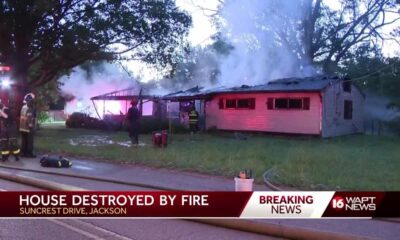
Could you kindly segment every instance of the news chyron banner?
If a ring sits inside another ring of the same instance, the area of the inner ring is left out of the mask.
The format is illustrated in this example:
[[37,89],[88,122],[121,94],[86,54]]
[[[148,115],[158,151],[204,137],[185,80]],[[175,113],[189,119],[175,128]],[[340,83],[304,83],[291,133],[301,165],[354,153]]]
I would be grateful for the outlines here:
[[165,217],[172,218],[333,218],[337,217],[346,218],[400,217],[400,192],[335,192],[331,191],[315,192],[191,192],[112,192],[79,191],[81,192],[0,192],[0,217],[9,218],[90,217],[117,217],[129,218],[142,217],[161,218]]

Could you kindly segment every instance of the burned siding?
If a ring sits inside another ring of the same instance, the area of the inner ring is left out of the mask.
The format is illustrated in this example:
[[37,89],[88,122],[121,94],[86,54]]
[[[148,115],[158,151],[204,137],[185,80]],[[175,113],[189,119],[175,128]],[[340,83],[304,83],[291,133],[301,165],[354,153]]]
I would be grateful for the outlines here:
[[[351,84],[346,84],[346,82],[340,81],[328,86],[322,93],[323,100],[322,123],[322,137],[331,137],[364,132],[364,122],[363,115],[364,97],[358,88]],[[348,90],[350,85],[350,91]]]
[[210,89],[197,87],[167,95],[162,98],[171,101],[188,101],[201,100],[204,104],[206,129],[215,129],[238,131],[252,131],[320,135],[324,137],[328,137],[363,132],[363,110],[364,98],[360,90],[347,81],[343,84],[343,80],[334,76],[316,76],[304,78],[290,78],[274,80],[262,85],[250,86],[244,85],[236,87],[226,88],[222,86]]
[[[216,94],[211,101],[208,101],[205,108],[206,114],[206,126],[208,129],[213,128],[224,130],[255,131],[282,133],[309,134],[320,134],[320,121],[321,111],[320,96],[318,92],[297,92],[295,93],[232,93]],[[281,99],[283,98],[298,99],[309,98],[309,109],[268,109],[268,99]],[[250,99],[255,98],[255,105],[254,109],[220,109],[220,99]]]

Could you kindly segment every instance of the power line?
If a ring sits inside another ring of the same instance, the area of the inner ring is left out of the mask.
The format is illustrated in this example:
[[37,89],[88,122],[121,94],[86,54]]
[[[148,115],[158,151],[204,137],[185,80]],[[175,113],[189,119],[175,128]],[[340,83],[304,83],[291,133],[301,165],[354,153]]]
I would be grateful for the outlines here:
[[373,75],[380,72],[385,69],[390,67],[394,67],[395,63],[388,65],[377,70],[371,73],[354,78],[347,80],[343,80],[346,82],[357,81],[368,78],[369,77],[372,75]]

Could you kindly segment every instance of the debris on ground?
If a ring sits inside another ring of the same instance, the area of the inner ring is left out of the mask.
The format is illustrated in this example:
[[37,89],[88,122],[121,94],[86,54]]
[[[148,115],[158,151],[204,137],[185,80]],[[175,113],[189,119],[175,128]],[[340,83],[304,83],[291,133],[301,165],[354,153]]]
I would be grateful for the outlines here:
[[40,159],[40,163],[42,167],[46,167],[65,168],[70,167],[72,166],[72,162],[68,159],[64,157],[61,156],[57,157],[53,157],[46,155],[45,155]]

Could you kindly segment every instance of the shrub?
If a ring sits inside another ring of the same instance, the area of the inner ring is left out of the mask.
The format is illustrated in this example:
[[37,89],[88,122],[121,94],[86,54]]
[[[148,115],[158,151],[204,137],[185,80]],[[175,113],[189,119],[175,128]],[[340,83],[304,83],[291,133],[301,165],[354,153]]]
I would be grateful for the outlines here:
[[37,120],[39,123],[43,123],[49,121],[50,119],[50,117],[48,113],[43,111],[42,111],[38,113]]
[[81,113],[77,112],[74,112],[74,113],[70,115],[66,121],[66,127],[71,128],[77,128],[96,129],[104,129],[105,125],[103,121],[96,118],[91,117],[86,114]]

